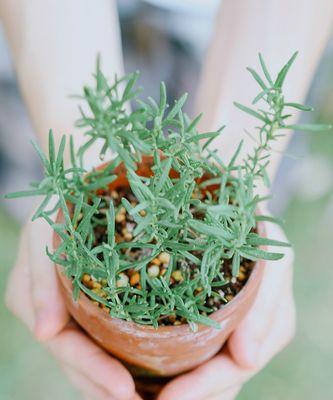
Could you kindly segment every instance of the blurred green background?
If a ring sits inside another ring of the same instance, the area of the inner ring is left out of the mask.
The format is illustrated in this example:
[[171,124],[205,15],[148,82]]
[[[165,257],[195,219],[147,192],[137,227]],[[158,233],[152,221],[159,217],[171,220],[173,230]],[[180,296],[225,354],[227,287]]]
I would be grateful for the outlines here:
[[[300,135],[292,141],[289,152],[301,156],[295,160],[285,158],[277,183],[274,188],[276,196],[271,208],[286,220],[285,228],[296,254],[294,284],[298,315],[297,334],[293,342],[260,373],[246,385],[239,396],[239,400],[325,400],[333,399],[332,377],[333,373],[333,241],[333,134]],[[57,364],[44,348],[33,340],[25,327],[6,310],[1,296],[0,303],[0,400],[73,400],[82,398],[66,380]],[[326,53],[311,90],[309,104],[315,105],[318,111],[316,118],[328,122],[333,122],[333,49],[332,42]],[[0,293],[4,293],[7,275],[15,260],[19,231],[19,224],[2,202],[0,206],[0,264],[1,270]],[[9,145],[0,136],[0,179],[2,192],[22,186],[20,171],[30,169],[33,177],[40,172],[25,149],[26,161],[21,157],[19,166],[11,162]],[[178,79],[185,77],[193,81],[200,63],[191,63],[191,70],[185,68],[190,57],[182,47],[182,42],[174,38],[169,42],[169,49],[177,61],[173,60],[173,69],[166,71],[153,64],[160,79],[164,79],[176,88],[185,82],[174,82],[175,70],[186,71],[185,75],[177,74]],[[1,115],[17,123],[17,116],[25,113],[21,105],[16,106],[18,96],[14,78],[2,80],[0,67],[0,129],[6,130]],[[132,28],[140,39],[140,24],[129,24],[130,15],[126,10],[120,15]],[[131,51],[135,53],[130,43],[127,58],[128,70],[131,70]],[[123,30],[123,39],[130,40],[132,29]],[[9,102],[14,103],[12,115],[4,110]],[[150,60],[158,59],[158,53],[152,53]],[[23,117],[22,125],[28,125],[27,118]],[[10,170],[14,179],[7,179]],[[22,152],[21,145],[14,149]],[[1,97],[1,91],[7,95]],[[12,130],[19,130],[16,125]]]

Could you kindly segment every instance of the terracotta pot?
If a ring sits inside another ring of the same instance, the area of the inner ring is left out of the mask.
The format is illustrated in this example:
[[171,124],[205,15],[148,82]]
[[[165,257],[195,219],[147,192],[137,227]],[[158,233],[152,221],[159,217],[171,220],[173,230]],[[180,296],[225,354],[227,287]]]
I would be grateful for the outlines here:
[[[256,297],[262,278],[264,267],[264,261],[258,261],[255,266],[245,286],[235,298],[210,317],[219,323],[220,329],[212,328],[201,324],[197,332],[191,331],[188,325],[172,326],[162,326],[156,329],[150,326],[145,326],[111,317],[89,299],[85,294],[81,293],[77,302],[73,300],[71,281],[62,273],[61,266],[57,268],[59,278],[69,312],[82,328],[103,348],[124,362],[136,376],[157,376],[164,377],[173,376],[196,367],[209,359],[219,352],[229,336],[250,309]],[[128,186],[125,168],[121,166],[115,171],[119,177],[110,184],[110,189],[115,190],[120,187]],[[138,170],[140,174],[147,176],[151,174],[151,159],[146,157]],[[54,248],[59,247],[60,237],[54,233]],[[263,234],[263,226],[259,223],[258,228],[259,233]],[[59,212],[58,221],[63,219]]]

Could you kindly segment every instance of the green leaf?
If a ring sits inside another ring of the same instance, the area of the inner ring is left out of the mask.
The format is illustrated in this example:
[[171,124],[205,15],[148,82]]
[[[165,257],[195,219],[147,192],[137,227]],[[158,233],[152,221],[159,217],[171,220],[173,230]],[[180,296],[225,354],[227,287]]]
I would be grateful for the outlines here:
[[75,151],[73,135],[70,135],[70,156],[71,164],[74,168],[77,167],[76,155]]
[[195,220],[189,220],[188,222],[189,226],[198,232],[209,236],[221,239],[229,240],[232,239],[232,235],[226,230],[218,227],[209,225],[203,222]]
[[162,165],[163,171],[156,187],[156,193],[160,193],[165,184],[168,179],[171,167],[173,161],[174,160],[170,157],[165,160],[164,160]]
[[284,103],[285,108],[286,107],[290,107],[303,111],[311,111],[315,110],[311,107],[310,107],[297,103],[287,102],[289,103]]
[[264,74],[268,82],[272,87],[273,85],[273,81],[269,73],[264,61],[263,57],[261,53],[259,53],[259,60]]
[[180,99],[176,101],[173,107],[168,114],[166,119],[166,123],[172,120],[180,111],[185,103],[187,99],[188,95],[186,92],[184,95],[182,95]]
[[256,215],[255,218],[256,221],[264,221],[274,223],[279,225],[283,225],[284,221],[275,217],[263,215]]
[[43,152],[40,148],[38,144],[33,140],[31,140],[31,143],[38,155],[41,160],[44,167],[49,174],[53,173],[52,172],[50,167],[50,163]]
[[201,113],[195,117],[189,124],[187,127],[187,132],[191,132],[195,129],[202,117],[203,113]]
[[132,92],[132,90],[134,86],[137,81],[139,76],[139,72],[137,71],[128,76],[129,78],[123,93],[122,98],[122,102],[125,102],[132,98],[132,97],[136,94]]
[[193,136],[187,140],[187,143],[198,142],[205,139],[215,139],[218,135],[219,137],[220,132],[205,132],[207,133],[197,134]]
[[238,276],[240,267],[240,254],[236,251],[233,257],[232,262],[232,273],[233,277],[234,277]]
[[95,181],[87,184],[85,186],[85,190],[90,191],[94,190],[107,188],[110,183],[114,181],[117,177],[116,175],[112,175],[110,176],[106,176],[98,178],[98,176]]
[[81,212],[83,204],[83,193],[81,193],[75,205],[74,212],[72,220],[73,225],[75,226],[78,222],[79,216]]
[[234,102],[233,104],[242,111],[245,112],[250,115],[266,123],[269,123],[269,120],[262,115],[256,111],[248,107],[237,102]]
[[160,98],[159,109],[159,113],[160,117],[163,117],[166,107],[167,96],[166,91],[166,87],[164,82],[161,82],[160,87]]
[[50,201],[53,194],[52,193],[48,193],[45,197],[44,199],[32,217],[32,221],[33,221],[41,216],[42,213],[45,209]]
[[149,207],[150,203],[151,202],[145,201],[141,203],[140,203],[136,206],[130,209],[131,210],[127,212],[131,215],[133,215],[137,214],[141,211],[144,210],[148,207]]
[[277,78],[274,84],[274,85],[276,88],[280,88],[282,87],[287,74],[288,73],[290,68],[298,54],[298,51],[296,51],[285,65],[278,74]]
[[236,209],[234,206],[227,204],[218,204],[220,205],[216,205],[208,206],[206,210],[214,214],[219,214],[217,215],[222,216],[233,217]]
[[4,197],[7,199],[11,199],[23,197],[37,196],[45,194],[45,190],[43,189],[31,189],[33,190],[28,190],[15,192],[7,194]]
[[115,244],[115,211],[114,206],[112,201],[110,201],[109,207],[109,211],[107,214],[107,228],[108,244],[109,244],[111,248],[113,248]]
[[52,129],[50,129],[49,132],[49,159],[52,170],[53,168],[53,167],[55,160],[55,150],[54,137]]
[[247,69],[251,74],[256,81],[260,86],[262,89],[266,90],[267,86],[266,85],[257,72],[251,68],[247,67]]
[[255,233],[249,233],[247,236],[246,243],[252,246],[258,246],[263,245],[272,246],[276,246],[289,247],[292,245],[289,243],[271,239],[264,237],[262,237]]
[[294,124],[290,125],[287,125],[282,128],[285,129],[289,129],[298,131],[313,132],[317,132],[328,131],[332,129],[332,125],[328,124]]
[[66,137],[64,134],[61,139],[61,141],[59,147],[57,156],[55,165],[55,169],[57,170],[61,167],[63,167],[64,161],[63,159],[65,146],[66,144]]
[[242,246],[239,250],[239,254],[243,257],[250,259],[255,261],[260,259],[269,260],[280,260],[285,255],[281,253],[275,253],[269,252],[256,248],[255,248],[248,246]]
[[153,218],[152,214],[148,214],[146,217],[142,218],[142,219],[137,225],[133,232],[134,236],[136,236],[140,233],[146,228],[150,225],[153,219]]

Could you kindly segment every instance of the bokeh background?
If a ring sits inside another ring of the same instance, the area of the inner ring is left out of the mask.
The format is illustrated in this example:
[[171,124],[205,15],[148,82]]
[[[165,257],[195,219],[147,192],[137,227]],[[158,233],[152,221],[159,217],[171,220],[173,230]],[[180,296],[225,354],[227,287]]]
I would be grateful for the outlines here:
[[[273,189],[275,197],[271,205],[273,212],[286,220],[285,229],[296,251],[295,274],[295,291],[298,313],[298,328],[295,340],[241,391],[239,400],[325,400],[333,399],[332,373],[333,369],[333,194],[333,133],[295,135],[288,151],[293,157],[286,156]],[[173,97],[184,91],[194,92],[204,52],[211,32],[212,22],[217,1],[212,0],[186,11],[186,1],[180,2],[177,9],[170,9],[166,0],[164,8],[158,8],[150,1],[128,1],[119,1],[119,6],[126,70],[140,69],[142,73],[142,83],[150,95],[155,96],[159,81],[165,80]],[[11,316],[4,306],[2,299],[7,275],[15,259],[20,225],[29,211],[29,201],[7,202],[1,200],[0,207],[0,328],[0,400],[71,400],[80,399],[80,395],[69,385],[53,358],[39,344],[35,343],[25,327]],[[33,132],[20,97],[4,36],[0,26],[0,194],[24,187],[41,174],[40,167],[29,144],[29,138],[33,137]],[[310,90],[308,103],[317,107],[312,119],[333,123],[333,39],[327,48]],[[196,25],[195,32],[190,28]]]

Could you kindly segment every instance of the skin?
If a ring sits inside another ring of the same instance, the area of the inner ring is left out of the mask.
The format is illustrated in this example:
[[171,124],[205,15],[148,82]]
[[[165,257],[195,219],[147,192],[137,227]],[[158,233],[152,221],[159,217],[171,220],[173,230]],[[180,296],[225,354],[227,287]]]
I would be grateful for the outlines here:
[[[48,129],[52,127],[58,138],[64,133],[73,133],[73,121],[77,118],[76,103],[68,98],[69,94],[81,92],[81,88],[91,74],[96,54],[101,53],[104,69],[110,77],[116,72],[122,74],[123,68],[117,12],[113,1],[99,0],[98,7],[90,0],[59,0],[55,1],[35,0],[0,0],[0,15],[11,50],[21,90],[41,145],[46,147]],[[244,137],[242,128],[253,124],[231,106],[233,99],[248,104],[257,90],[244,70],[247,65],[256,65],[255,56],[259,49],[274,68],[278,68],[296,49],[300,50],[300,59],[288,81],[287,91],[291,99],[302,102],[329,35],[332,24],[333,4],[331,0],[308,1],[304,7],[304,0],[254,0],[250,2],[223,1],[217,16],[214,33],[204,66],[198,93],[197,109],[204,112],[201,129],[210,130],[225,122],[231,125],[232,134],[226,134],[221,148],[226,159],[233,152],[240,139]],[[9,309],[25,323],[36,339],[44,344],[59,362],[69,380],[82,394],[85,399],[94,400],[117,399],[122,400],[141,399],[135,392],[132,377],[123,366],[93,343],[70,318],[60,293],[53,265],[45,254],[45,243],[51,244],[52,231],[43,221],[28,222],[22,229],[17,261],[11,273],[7,287],[6,302]],[[171,381],[159,395],[158,400],[231,400],[236,398],[244,383],[264,367],[293,337],[295,329],[295,312],[292,288],[292,251],[287,248],[285,257],[279,262],[267,262],[264,278],[255,305],[231,337],[222,352],[202,366]],[[270,238],[285,241],[285,236],[281,229],[267,224],[266,231]],[[279,153],[273,153],[269,174],[273,181],[280,159]],[[278,151],[283,150],[287,143],[286,139],[279,141]],[[250,151],[252,144],[245,141],[244,151]],[[97,159],[93,150],[91,160]],[[258,188],[262,195],[265,188]],[[284,29],[280,29],[282,20]]]
[[[123,366],[93,343],[70,318],[64,303],[55,274],[54,266],[45,255],[44,249],[35,238],[39,237],[42,243],[51,243],[52,232],[44,221],[39,220],[32,223],[27,223],[22,232],[17,263],[13,269],[7,287],[6,299],[7,305],[14,315],[25,323],[37,340],[41,341],[58,360],[71,383],[82,392],[87,399],[101,400],[108,399],[126,400],[140,398],[135,392],[131,376]],[[184,400],[201,400],[234,399],[243,384],[267,364],[273,356],[282,350],[295,334],[295,310],[292,292],[292,250],[287,248],[285,257],[277,265],[273,262],[267,262],[262,285],[253,308],[230,338],[227,347],[214,358],[194,371],[183,375],[170,382],[159,395],[158,400],[170,400],[180,398]],[[266,224],[267,234],[279,240],[286,241],[285,234],[276,226]]]

